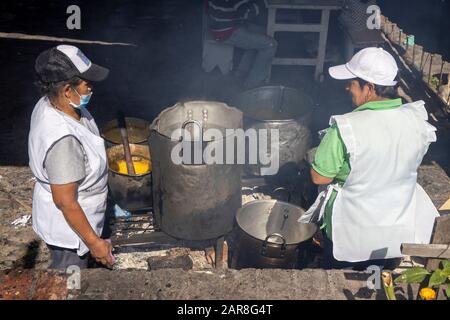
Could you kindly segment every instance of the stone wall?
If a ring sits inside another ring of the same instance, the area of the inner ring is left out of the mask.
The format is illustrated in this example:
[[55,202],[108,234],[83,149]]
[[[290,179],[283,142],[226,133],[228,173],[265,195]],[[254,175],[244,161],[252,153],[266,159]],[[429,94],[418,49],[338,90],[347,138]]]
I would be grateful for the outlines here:
[[[444,60],[440,54],[428,52],[425,50],[427,49],[415,42],[419,39],[415,39],[413,44],[408,41],[408,37],[415,36],[408,33],[395,23],[391,21],[386,17],[382,16],[382,31],[387,38],[397,47],[405,62],[413,69],[421,75],[422,79],[430,88],[435,94],[439,96],[444,104],[448,106],[450,103],[450,85],[449,81],[450,67],[450,63]],[[447,107],[446,112],[450,111]]]

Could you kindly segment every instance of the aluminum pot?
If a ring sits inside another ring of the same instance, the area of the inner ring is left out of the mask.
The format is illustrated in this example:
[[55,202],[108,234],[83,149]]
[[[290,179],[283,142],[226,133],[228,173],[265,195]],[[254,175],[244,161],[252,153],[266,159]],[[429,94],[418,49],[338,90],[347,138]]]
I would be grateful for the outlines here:
[[296,221],[305,213],[303,209],[288,203],[275,200],[258,200],[245,204],[236,214],[237,232],[233,246],[233,252],[232,267],[237,269],[246,268],[280,268],[284,269],[295,268],[299,265],[299,257],[303,251],[307,249],[310,241],[317,230],[316,224],[302,224]]
[[[109,164],[109,169],[108,184],[111,197],[121,208],[129,211],[133,211],[147,209],[152,207],[152,175],[151,171],[145,174],[130,175],[117,172],[111,169],[111,164],[118,160],[124,159],[123,145],[117,145],[107,149],[107,156]],[[130,149],[132,157],[141,157],[151,161],[151,158],[148,145],[144,145],[130,144]]]
[[[130,117],[126,117],[125,120],[127,128],[128,133],[129,143],[134,144],[147,145],[147,141],[150,133],[148,127],[150,123],[143,119]],[[105,139],[106,148],[121,144],[121,137],[117,119],[115,119],[108,122],[101,130],[101,136]]]
[[[185,162],[177,163],[173,161],[172,153],[180,143],[181,135],[171,136],[176,130],[184,127],[192,133],[192,141],[201,141],[201,150],[212,146],[225,145],[227,140],[233,138],[232,135],[226,135],[221,138],[207,139],[204,134],[206,129],[216,129],[223,133],[225,129],[235,129],[242,128],[242,112],[223,103],[200,101],[192,101],[178,104],[161,112],[151,125],[150,130],[149,144],[152,156],[153,168],[153,197],[155,222],[161,230],[173,237],[186,240],[207,240],[220,237],[232,231],[236,211],[241,207],[242,200],[241,191],[241,176],[242,166],[231,164],[207,164],[201,161],[196,164]],[[224,157],[228,152],[224,147]]]
[[[244,112],[244,127],[246,130],[250,128],[258,129],[267,129],[269,133],[271,129],[279,130],[279,173],[292,174],[291,168],[296,168],[304,159],[307,151],[310,147],[311,143],[311,132],[309,128],[312,117],[314,106],[312,99],[298,90],[291,88],[280,86],[266,86],[247,91],[241,94],[233,101],[233,105],[237,107]],[[247,173],[258,176],[262,176],[260,163],[255,165],[246,165],[245,169]],[[268,156],[273,157],[268,148]]]

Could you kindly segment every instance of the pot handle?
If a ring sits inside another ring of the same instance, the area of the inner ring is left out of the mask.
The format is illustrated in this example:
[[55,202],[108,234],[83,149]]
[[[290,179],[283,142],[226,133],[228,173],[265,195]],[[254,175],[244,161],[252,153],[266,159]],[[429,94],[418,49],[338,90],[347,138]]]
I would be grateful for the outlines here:
[[[156,128],[157,132],[160,132],[159,127],[160,120],[158,117],[154,122],[154,126],[156,126],[157,130]],[[152,125],[148,126],[151,127],[152,127]]]
[[[184,131],[187,125],[190,124],[197,125],[199,129],[200,139],[200,141],[203,145],[203,128],[202,124],[198,121],[193,119],[187,119],[182,125],[181,129],[183,130],[179,142],[182,142],[185,138]],[[184,162],[183,163],[184,165]]]
[[[188,124],[193,124],[198,126],[200,131],[200,138],[202,143],[203,141],[203,128],[202,124],[198,121],[193,119],[187,119],[182,125],[181,129],[183,129],[184,130]],[[184,134],[181,138],[182,139],[184,138]]]
[[269,242],[268,240],[272,237],[277,237],[281,239],[282,240],[281,249],[280,258],[284,258],[285,252],[287,248],[286,241],[286,240],[281,234],[277,233],[273,233],[269,235],[268,235],[263,242],[262,247],[261,253],[264,257],[267,253],[267,244],[270,243],[275,243],[273,242]]
[[273,195],[278,192],[283,191],[288,194],[287,202],[290,203],[291,201],[292,194],[291,193],[287,188],[283,187],[279,187],[279,188],[274,189],[272,192]]

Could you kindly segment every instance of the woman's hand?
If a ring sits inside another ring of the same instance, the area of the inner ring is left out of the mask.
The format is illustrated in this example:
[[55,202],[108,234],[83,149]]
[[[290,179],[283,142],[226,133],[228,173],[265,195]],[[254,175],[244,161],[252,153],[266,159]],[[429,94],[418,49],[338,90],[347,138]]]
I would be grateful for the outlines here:
[[108,242],[100,238],[99,238],[91,244],[88,244],[90,251],[91,255],[97,262],[109,267],[113,266],[113,260],[111,255],[112,245]]

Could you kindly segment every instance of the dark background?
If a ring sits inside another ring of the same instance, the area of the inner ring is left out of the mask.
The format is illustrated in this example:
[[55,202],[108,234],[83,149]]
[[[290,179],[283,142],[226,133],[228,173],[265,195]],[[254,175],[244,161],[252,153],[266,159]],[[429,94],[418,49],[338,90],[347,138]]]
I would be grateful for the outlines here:
[[[207,75],[201,70],[202,50],[202,20],[203,0],[117,0],[103,1],[69,0],[25,1],[1,0],[0,5],[0,32],[15,32],[90,40],[134,43],[138,47],[130,47],[75,44],[94,62],[108,67],[111,71],[110,77],[94,88],[94,96],[89,107],[100,127],[106,122],[114,118],[117,110],[124,110],[126,115],[140,117],[151,120],[162,110],[181,100],[196,99],[212,99],[229,103],[241,89],[233,77],[220,75],[217,71]],[[40,52],[59,43],[55,42],[0,39],[0,161],[0,165],[27,165],[27,139],[30,115],[39,95],[34,85],[34,61]],[[428,51],[442,54],[450,62],[450,39],[447,35],[449,27],[450,0],[378,0],[383,14],[403,28],[405,33],[416,35],[416,43],[425,46]],[[333,83],[318,87],[312,80],[313,68],[304,68],[298,70],[288,67],[276,67],[273,73],[274,83],[300,88],[315,97],[320,106],[314,129],[327,127],[329,115],[351,111],[351,106],[346,96],[328,98],[327,90],[342,89],[340,84]],[[73,4],[80,6],[82,14],[82,30],[70,30],[66,29],[67,7]],[[337,11],[331,18],[329,43],[338,48],[342,46],[337,25]]]

